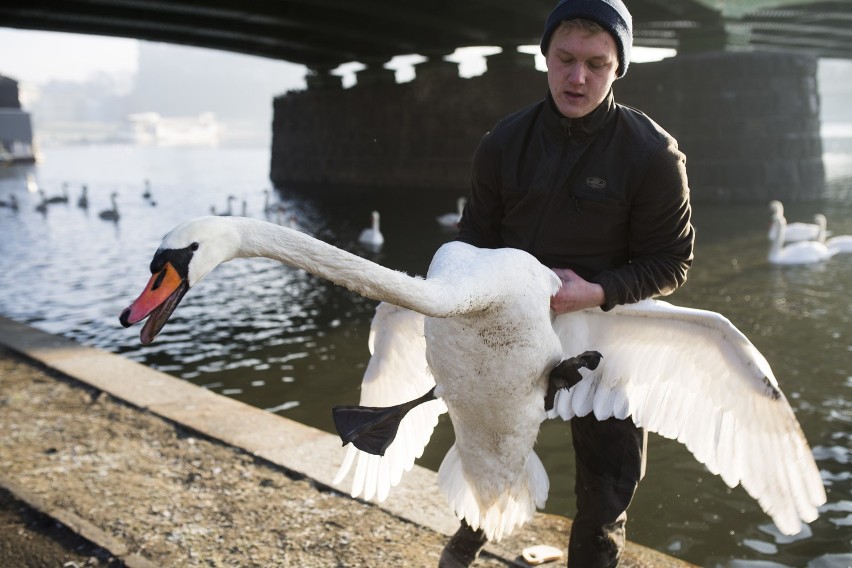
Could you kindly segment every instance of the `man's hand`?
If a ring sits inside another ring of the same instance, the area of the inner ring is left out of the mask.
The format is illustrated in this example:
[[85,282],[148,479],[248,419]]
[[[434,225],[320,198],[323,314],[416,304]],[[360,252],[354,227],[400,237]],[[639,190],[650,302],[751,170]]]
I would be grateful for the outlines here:
[[569,269],[559,269],[553,268],[553,272],[562,280],[562,285],[558,292],[551,298],[550,307],[558,314],[576,311],[603,305],[605,301],[604,289],[598,284],[588,282]]

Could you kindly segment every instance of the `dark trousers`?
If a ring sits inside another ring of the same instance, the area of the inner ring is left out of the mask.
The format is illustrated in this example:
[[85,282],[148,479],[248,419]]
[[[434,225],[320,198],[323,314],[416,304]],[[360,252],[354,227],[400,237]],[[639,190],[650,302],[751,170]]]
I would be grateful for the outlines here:
[[631,419],[622,420],[612,419],[598,421],[592,414],[579,418],[571,418],[572,436],[576,459],[576,479],[575,490],[578,510],[572,526],[568,550],[568,568],[613,568],[618,564],[625,542],[626,510],[644,473],[647,436],[645,430],[635,426]]

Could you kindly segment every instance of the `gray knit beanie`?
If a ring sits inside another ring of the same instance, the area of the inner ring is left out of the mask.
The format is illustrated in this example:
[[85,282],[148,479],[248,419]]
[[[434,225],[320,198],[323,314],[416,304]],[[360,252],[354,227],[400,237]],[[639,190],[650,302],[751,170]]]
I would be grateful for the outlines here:
[[621,0],[561,0],[547,18],[541,40],[541,52],[546,55],[552,34],[562,22],[569,19],[580,18],[591,20],[602,26],[614,39],[618,47],[619,66],[617,77],[623,77],[629,64],[632,44],[632,18],[627,8]]

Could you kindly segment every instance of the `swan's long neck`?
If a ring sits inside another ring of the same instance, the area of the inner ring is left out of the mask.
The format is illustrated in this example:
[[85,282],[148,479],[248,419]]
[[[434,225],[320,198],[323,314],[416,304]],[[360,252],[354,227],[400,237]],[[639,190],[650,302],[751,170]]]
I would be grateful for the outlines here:
[[439,283],[412,277],[404,273],[387,268],[292,229],[255,219],[241,218],[230,218],[239,228],[241,238],[236,257],[267,257],[305,270],[366,297],[411,309],[429,316],[445,318],[458,312],[457,307],[443,297],[447,289]]
[[815,222],[818,227],[818,235],[816,240],[821,243],[825,243],[826,238],[827,234],[826,232],[827,228],[827,221],[825,216],[821,214],[817,214],[815,217]]
[[773,237],[770,248],[770,257],[776,257],[781,251],[783,246],[786,229],[786,221],[783,216],[776,215],[772,220],[773,226]]

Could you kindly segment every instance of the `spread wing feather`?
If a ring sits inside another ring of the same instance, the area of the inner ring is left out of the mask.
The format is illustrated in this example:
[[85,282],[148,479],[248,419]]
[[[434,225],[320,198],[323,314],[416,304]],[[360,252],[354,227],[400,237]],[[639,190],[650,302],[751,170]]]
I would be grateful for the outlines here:
[[[424,315],[386,303],[379,303],[371,325],[369,341],[371,357],[363,378],[359,404],[364,406],[387,407],[418,398],[436,385],[425,360]],[[410,411],[402,421],[395,439],[382,456],[368,454],[348,445],[346,454],[334,480],[335,485],[341,483],[354,466],[351,496],[382,501],[387,498],[389,491],[401,481],[402,475],[413,467],[415,459],[421,456],[442,413],[446,412],[446,406],[442,400],[433,400],[418,406]]]
[[826,501],[823,483],[804,434],[767,361],[740,331],[719,313],[674,306],[663,301],[647,300],[637,304],[621,306],[609,312],[594,310],[556,316],[553,327],[561,337],[566,358],[592,348],[604,354],[600,366],[594,371],[583,370],[584,379],[570,390],[558,391],[551,417],[559,416],[566,420],[593,412],[598,419],[631,417],[637,425],[682,443],[713,473],[720,475],[728,486],[742,485],[786,535],[799,533],[802,521],[809,522],[817,517],[817,507]]

